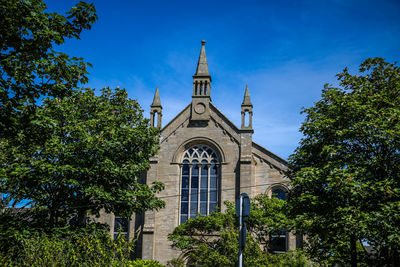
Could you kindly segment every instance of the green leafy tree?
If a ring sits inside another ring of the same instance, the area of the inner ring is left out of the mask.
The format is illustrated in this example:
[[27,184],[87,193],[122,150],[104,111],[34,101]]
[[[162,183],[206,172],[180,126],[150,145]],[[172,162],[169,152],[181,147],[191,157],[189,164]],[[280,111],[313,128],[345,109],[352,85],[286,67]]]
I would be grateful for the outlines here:
[[[190,219],[184,223],[175,228],[169,239],[173,242],[173,246],[182,251],[182,259],[188,259],[196,266],[237,266],[238,262],[238,225],[234,203],[225,202],[227,208],[225,212],[214,212],[209,216],[200,216]],[[287,228],[292,225],[283,212],[285,209],[285,201],[274,198],[270,198],[266,195],[259,195],[252,202],[250,215],[247,221],[247,238],[246,245],[243,256],[245,266],[284,266],[285,261],[288,266],[307,266],[311,263],[299,252],[293,252],[289,254],[278,255],[269,253],[269,234],[276,232],[283,228]],[[183,263],[178,260],[174,260],[170,262],[170,266],[179,266]]]
[[149,126],[149,121],[145,119],[137,102],[128,98],[125,90],[120,89],[112,90],[105,87],[100,96],[96,96],[93,90],[75,91],[70,97],[46,99],[31,121],[31,137],[36,140],[26,145],[26,139],[22,137],[19,144],[15,141],[10,145],[3,142],[5,162],[0,170],[2,180],[1,191],[7,194],[9,200],[14,202],[29,199],[41,228],[64,227],[72,217],[76,219],[74,223],[79,226],[85,226],[88,212],[98,216],[101,209],[128,218],[134,213],[140,213],[149,209],[158,209],[164,206],[164,202],[155,196],[155,193],[163,189],[162,183],[153,183],[152,187],[140,181],[140,176],[149,169],[149,158],[157,153],[159,130]]
[[[400,244],[400,70],[398,66],[385,62],[382,58],[366,59],[361,65],[359,75],[351,75],[346,68],[343,72],[337,75],[341,87],[337,88],[326,85],[322,93],[322,99],[313,106],[303,111],[307,116],[300,130],[305,135],[291,159],[291,179],[293,187],[289,199],[289,205],[298,227],[306,233],[309,245],[309,252],[321,262],[356,265],[363,262],[372,265],[399,266]],[[375,253],[368,253],[363,246],[367,243],[374,247]]]
[[94,5],[80,2],[69,10],[65,16],[55,13],[46,13],[46,4],[41,0],[23,0],[19,1],[13,0],[0,0],[0,97],[0,138],[13,138],[17,133],[29,135],[29,123],[35,111],[37,100],[44,96],[58,97],[69,96],[78,84],[87,82],[87,68],[90,64],[84,62],[82,58],[72,57],[64,53],[55,51],[54,48],[64,43],[66,39],[73,38],[79,39],[82,30],[91,28],[97,17]]
[[262,248],[264,253],[268,253],[273,249],[272,247],[270,235],[279,232],[283,229],[291,230],[292,226],[292,223],[287,216],[286,211],[286,201],[279,199],[276,197],[271,197],[266,194],[260,194],[255,197],[252,201],[251,206],[251,212],[249,217],[247,221],[247,225],[249,226],[249,231],[257,244]]

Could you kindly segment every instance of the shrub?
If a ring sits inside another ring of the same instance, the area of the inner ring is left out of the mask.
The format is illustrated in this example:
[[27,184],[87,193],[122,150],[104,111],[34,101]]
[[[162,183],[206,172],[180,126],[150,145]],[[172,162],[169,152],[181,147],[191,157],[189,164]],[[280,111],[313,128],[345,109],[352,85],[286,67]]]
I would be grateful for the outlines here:
[[129,265],[131,267],[162,267],[165,266],[156,261],[152,260],[148,260],[136,259],[136,260],[131,262]]
[[17,239],[19,243],[10,248],[8,252],[0,254],[0,266],[28,266],[32,267],[39,266],[142,266],[155,267],[164,266],[157,262],[149,260],[131,260],[131,255],[133,251],[133,243],[127,241],[121,236],[114,240],[106,233],[97,234],[79,233],[66,237],[56,234],[35,234],[30,237],[19,235]]

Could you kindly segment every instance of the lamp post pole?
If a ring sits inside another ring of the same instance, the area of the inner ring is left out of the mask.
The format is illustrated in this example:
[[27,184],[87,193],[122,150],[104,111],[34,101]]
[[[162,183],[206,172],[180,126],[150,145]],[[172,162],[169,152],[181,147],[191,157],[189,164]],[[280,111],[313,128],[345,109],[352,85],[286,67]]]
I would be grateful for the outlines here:
[[236,201],[236,216],[239,217],[239,252],[238,259],[239,267],[242,267],[243,257],[243,251],[245,247],[246,239],[246,225],[245,221],[246,221],[250,213],[250,200],[249,196],[245,193],[242,193]]
[[242,242],[243,242],[242,238],[242,234],[243,228],[242,230],[243,224],[243,197],[244,196],[240,195],[239,202],[239,210],[240,208],[239,215],[239,260],[239,267],[242,267],[243,254],[242,251]]

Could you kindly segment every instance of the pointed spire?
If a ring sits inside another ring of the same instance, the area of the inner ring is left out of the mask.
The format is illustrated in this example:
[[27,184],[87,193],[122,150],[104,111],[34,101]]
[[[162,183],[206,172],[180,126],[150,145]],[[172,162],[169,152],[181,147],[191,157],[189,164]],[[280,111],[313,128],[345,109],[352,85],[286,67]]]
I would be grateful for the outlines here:
[[248,84],[246,84],[246,87],[244,97],[242,104],[242,105],[251,106],[252,104],[250,98],[249,90],[248,88]]
[[161,106],[160,98],[159,94],[159,90],[157,86],[156,90],[153,100],[153,104],[152,102],[151,107],[156,107]]
[[201,41],[202,46],[201,49],[197,66],[195,75],[193,76],[210,76],[208,69],[207,59],[206,58],[205,45],[206,41],[204,40]]

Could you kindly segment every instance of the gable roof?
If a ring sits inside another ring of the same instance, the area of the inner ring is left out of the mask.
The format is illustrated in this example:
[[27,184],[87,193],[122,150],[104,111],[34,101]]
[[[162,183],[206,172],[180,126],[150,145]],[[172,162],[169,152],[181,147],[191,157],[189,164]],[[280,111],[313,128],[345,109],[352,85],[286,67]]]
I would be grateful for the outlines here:
[[[259,158],[267,162],[277,169],[282,170],[287,169],[288,165],[287,161],[260,145],[254,142],[252,142],[253,149],[252,153]],[[240,129],[228,118],[213,104],[210,101],[210,109],[214,112],[209,115],[217,123],[217,119],[213,114],[217,115],[225,125],[221,125],[218,121],[219,126],[223,128],[228,131],[233,138],[237,140],[235,141],[240,144]],[[162,142],[168,138],[176,129],[171,129],[169,133],[166,132],[170,126],[182,116],[186,112],[188,113],[187,117],[183,119],[182,123],[183,123],[190,119],[190,115],[189,110],[192,104],[190,103],[170,121],[161,129],[161,133],[166,133],[167,135],[160,141]],[[179,124],[176,128],[180,127],[183,124]]]
[[281,172],[287,170],[289,165],[287,161],[268,150],[260,145],[254,142],[252,142],[252,154],[258,158],[262,161],[266,162],[271,166],[269,167],[273,167]]
[[230,126],[232,130],[239,134],[240,133],[240,129],[224,115],[215,105],[210,102],[210,107],[212,111],[213,111],[220,117]]
[[180,114],[183,114],[186,110],[190,108],[191,104],[191,103],[189,104],[180,112],[171,120],[163,127],[162,126],[161,132],[165,131],[169,126],[170,125],[182,115]]

